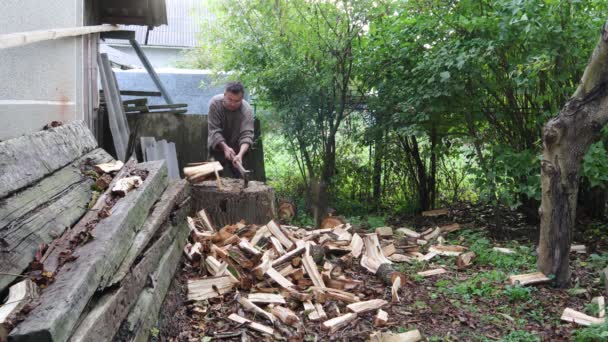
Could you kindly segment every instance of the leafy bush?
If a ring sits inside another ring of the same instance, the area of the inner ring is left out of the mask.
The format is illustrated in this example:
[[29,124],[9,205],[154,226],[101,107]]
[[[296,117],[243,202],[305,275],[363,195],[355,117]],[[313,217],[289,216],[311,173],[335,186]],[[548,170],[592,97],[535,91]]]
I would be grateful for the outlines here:
[[590,183],[591,187],[600,186],[604,186],[608,184],[608,154],[604,146],[602,141],[600,141],[591,145],[583,160],[582,169],[583,176],[587,178]]
[[608,340],[608,322],[601,325],[594,325],[581,329],[574,331],[573,335],[574,341],[579,342],[600,342]]
[[517,285],[515,286],[511,286],[507,285],[503,291],[502,294],[508,298],[512,302],[518,302],[527,301],[531,299],[531,295],[534,288],[525,287]]
[[532,333],[524,331],[512,331],[507,335],[502,337],[500,341],[507,342],[524,342],[541,341],[540,337]]

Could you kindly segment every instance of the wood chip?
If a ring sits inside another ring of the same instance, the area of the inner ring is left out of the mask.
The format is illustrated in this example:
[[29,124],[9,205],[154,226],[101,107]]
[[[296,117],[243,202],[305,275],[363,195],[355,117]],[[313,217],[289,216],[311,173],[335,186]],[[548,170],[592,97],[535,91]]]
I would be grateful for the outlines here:
[[471,265],[476,255],[474,252],[470,251],[459,255],[457,259],[457,267],[460,269],[464,269]]
[[545,283],[550,281],[550,279],[540,272],[533,273],[518,275],[511,275],[508,279],[511,285],[516,285],[518,284],[523,286],[537,284]]
[[238,323],[243,324],[247,324],[247,327],[254,330],[271,335],[275,334],[274,333],[274,329],[272,328],[259,323],[254,322],[250,320],[236,314],[231,314],[228,318]]
[[143,182],[140,176],[132,176],[130,177],[126,177],[119,179],[115,185],[112,189],[112,193],[116,194],[116,195],[124,197],[130,191],[140,186]]
[[493,251],[494,251],[505,254],[514,254],[517,253],[513,250],[508,248],[494,247],[493,246]]
[[373,322],[374,327],[381,327],[386,326],[386,325],[388,321],[388,313],[385,311],[381,309],[379,309],[374,317]]
[[585,245],[571,245],[570,251],[579,254],[584,254],[587,252],[586,247]]

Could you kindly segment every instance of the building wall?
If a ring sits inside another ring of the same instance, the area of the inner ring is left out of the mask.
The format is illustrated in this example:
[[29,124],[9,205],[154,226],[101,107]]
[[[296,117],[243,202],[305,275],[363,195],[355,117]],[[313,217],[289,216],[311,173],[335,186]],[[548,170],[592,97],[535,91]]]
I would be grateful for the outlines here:
[[[177,62],[183,59],[183,54],[189,49],[178,47],[148,46],[140,44],[148,59],[154,68],[164,68],[175,67]],[[143,67],[134,50],[130,45],[124,45],[110,44],[111,47],[124,53],[132,57],[133,59],[138,61],[137,66]]]
[[[41,129],[47,123],[55,120],[65,122],[85,119],[85,110],[83,102],[83,94],[85,90],[85,77],[83,72],[85,68],[83,46],[90,46],[83,36],[42,42],[0,50],[0,140],[4,140]],[[51,1],[29,0],[1,0],[0,5],[0,34],[38,30],[83,26],[83,0],[55,0]]]

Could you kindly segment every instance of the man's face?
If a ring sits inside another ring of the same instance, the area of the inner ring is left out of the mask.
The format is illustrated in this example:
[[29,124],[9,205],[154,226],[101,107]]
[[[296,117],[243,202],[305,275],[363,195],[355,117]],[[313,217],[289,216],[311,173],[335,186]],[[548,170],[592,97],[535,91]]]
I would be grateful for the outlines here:
[[233,92],[226,91],[224,94],[223,103],[224,107],[230,111],[234,111],[238,110],[241,106],[243,98],[244,93],[237,94],[231,93]]

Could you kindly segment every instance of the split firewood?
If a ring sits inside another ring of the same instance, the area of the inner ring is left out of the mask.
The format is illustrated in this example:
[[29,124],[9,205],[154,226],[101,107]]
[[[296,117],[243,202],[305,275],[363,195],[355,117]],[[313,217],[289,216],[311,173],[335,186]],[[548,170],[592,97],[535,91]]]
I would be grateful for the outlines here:
[[216,257],[221,259],[226,260],[228,257],[228,253],[225,248],[219,247],[214,244],[212,244],[211,247],[211,254]]
[[267,227],[265,225],[258,228],[254,236],[250,241],[252,245],[256,246],[261,239],[262,241],[262,238],[266,238],[270,236],[271,235]]
[[276,237],[272,236],[270,237],[270,241],[272,245],[278,253],[279,255],[283,255],[287,253],[286,252],[279,240]]
[[364,243],[363,242],[362,238],[357,234],[353,234],[353,238],[352,236],[350,247],[351,249],[351,254],[354,258],[358,258],[361,255]]
[[333,216],[330,216],[323,219],[320,226],[321,229],[328,228],[334,228],[345,223],[341,218]]
[[246,324],[247,327],[254,330],[271,335],[275,334],[274,333],[274,329],[265,325],[255,322],[233,313],[228,318],[231,320],[236,322],[240,324]]
[[374,274],[387,285],[392,285],[394,281],[395,277],[403,277],[402,281],[405,281],[404,276],[393,268],[391,261],[384,256],[376,234],[368,234],[364,237],[365,253],[361,259],[361,266]]
[[378,309],[377,313],[374,317],[373,319],[373,323],[374,327],[385,327],[388,322],[388,313],[382,309]]
[[508,248],[494,247],[493,246],[493,251],[494,251],[505,254],[514,254],[517,253],[513,250]]
[[375,231],[378,237],[385,238],[392,237],[393,235],[393,231],[391,227],[377,227]]
[[248,300],[254,303],[263,303],[268,304],[272,303],[277,304],[286,304],[286,302],[283,296],[279,294],[267,293],[263,293],[259,292],[261,293],[250,293],[248,296]]
[[195,166],[185,167],[183,170],[184,174],[189,181],[193,182],[201,180],[210,175],[214,174],[216,170],[219,171],[223,170],[222,166],[219,162],[215,161]]
[[439,237],[441,233],[441,229],[438,227],[437,227],[430,233],[423,236],[423,239],[427,241],[429,241],[438,237]]
[[196,262],[200,261],[202,258],[202,244],[198,242],[196,242],[191,248],[188,252],[187,256],[190,261]]
[[399,302],[400,302],[399,293],[398,295],[399,290],[402,286],[402,278],[400,277],[396,277],[393,282],[391,289],[392,302],[396,303]]
[[197,212],[197,216],[202,223],[205,230],[212,232],[216,230],[215,229],[205,209],[203,209]]
[[272,262],[272,266],[276,266],[288,261],[305,252],[306,248],[306,244],[300,241],[296,241],[296,248],[289,252],[276,259]]
[[530,285],[545,283],[550,281],[550,279],[540,272],[533,273],[518,275],[511,275],[508,279],[511,285],[516,285],[518,284],[523,286]]
[[216,233],[214,235],[212,239],[212,242],[216,244],[221,243],[223,243],[223,245],[227,245],[226,241],[232,238],[238,229],[238,226],[234,225],[229,225],[222,228]]
[[122,197],[126,196],[127,193],[133,189],[139,187],[143,182],[140,176],[132,176],[130,177],[126,177],[119,179],[112,189],[112,193]]
[[320,287],[326,287],[321,276],[313,259],[310,254],[306,253],[302,256],[302,261],[304,269],[315,286]]
[[283,276],[271,266],[267,269],[265,274],[282,287],[285,288],[289,288],[294,286],[294,284]]
[[422,212],[422,216],[431,217],[441,216],[449,214],[449,213],[448,209],[435,209],[437,210],[424,211]]
[[277,238],[280,242],[285,248],[290,249],[293,247],[294,243],[290,240],[276,223],[272,220],[266,225],[266,226],[272,235]]
[[592,299],[592,303],[596,304],[598,307],[599,312],[598,313],[598,317],[600,318],[604,318],[605,316],[605,300],[603,296],[599,296]]
[[413,258],[402,254],[393,254],[389,256],[387,258],[393,262],[401,263],[404,262],[408,262],[408,263],[412,262]]
[[574,323],[585,326],[596,324],[602,324],[605,322],[605,318],[599,318],[593,317],[577,311],[570,308],[566,308],[561,316],[561,320]]
[[299,325],[301,323],[299,317],[292,311],[287,308],[280,306],[276,306],[272,308],[272,314],[277,317],[284,323],[289,326]]
[[446,270],[442,268],[437,268],[439,269],[435,269],[419,272],[417,272],[417,275],[424,277],[427,277],[443,274],[448,272]]
[[220,277],[211,277],[200,279],[191,279],[187,281],[188,296],[188,300],[203,300],[223,295],[231,290],[239,282],[235,282],[230,276],[222,276]]
[[214,276],[220,276],[227,275],[231,274],[227,271],[228,264],[225,262],[221,262],[214,257],[212,256],[207,256],[205,260],[205,264],[209,273]]
[[441,233],[445,234],[448,233],[460,230],[461,228],[459,224],[457,223],[452,223],[454,224],[445,225],[440,227]]
[[255,314],[258,314],[262,316],[267,318],[270,322],[274,323],[275,318],[273,315],[262,309],[258,306],[256,305],[248,299],[243,297],[239,295],[237,301],[242,305],[244,309],[251,312]]
[[[355,303],[360,301],[360,298],[349,292],[344,291],[325,287],[312,286],[308,289],[311,290],[318,296],[330,298],[341,301],[347,303]],[[320,302],[324,302],[321,299]]]
[[240,241],[238,245],[240,249],[250,254],[251,255],[256,256],[261,255],[261,252],[259,251],[252,245],[246,240],[242,239],[240,239]]
[[457,256],[461,254],[465,251],[466,251],[466,247],[454,245],[434,245],[429,248],[429,252],[433,252],[439,254],[437,255],[450,256]]
[[285,277],[291,276],[293,274],[299,271],[300,270],[295,268],[290,264],[285,267],[279,270],[278,270],[281,275]]
[[357,314],[353,313],[349,313],[344,315],[333,318],[322,323],[322,329],[327,330],[332,334],[336,332],[340,329],[344,327],[357,318]]
[[38,297],[37,286],[29,279],[25,279],[13,285],[9,289],[9,293],[5,303],[0,306],[0,328],[4,324],[9,317],[19,312],[25,306]]
[[403,333],[378,332],[376,332],[370,335],[370,342],[416,342],[422,340],[422,337],[419,331],[417,329]]
[[[395,253],[396,251],[395,245],[392,243],[382,248],[382,253],[383,251],[384,256],[389,257]],[[389,259],[390,261],[390,258]]]
[[406,228],[399,228],[398,227],[397,232],[407,236],[410,237],[418,239],[421,235],[418,233],[410,229]]
[[421,239],[417,239],[416,242],[418,245],[423,246],[427,244],[428,242],[427,240]]
[[579,254],[584,254],[588,251],[586,251],[586,246],[584,245],[571,245],[570,251]]
[[457,265],[458,269],[464,269],[471,265],[476,255],[475,253],[471,251],[472,252],[467,252],[459,255],[457,259]]
[[421,236],[427,235],[433,232],[434,228],[431,227],[420,233]]
[[313,303],[309,300],[303,302],[304,309],[304,313],[308,315],[308,317],[311,321],[315,321],[322,320],[327,318],[327,315],[324,310],[322,306],[323,305],[317,304],[319,303],[313,305]]
[[99,164],[94,166],[95,171],[99,173],[110,173],[119,171],[124,165],[123,161],[118,160],[112,162]]
[[379,309],[389,303],[385,300],[381,299],[373,299],[371,300],[354,303],[347,305],[347,308],[354,313],[359,314]]

